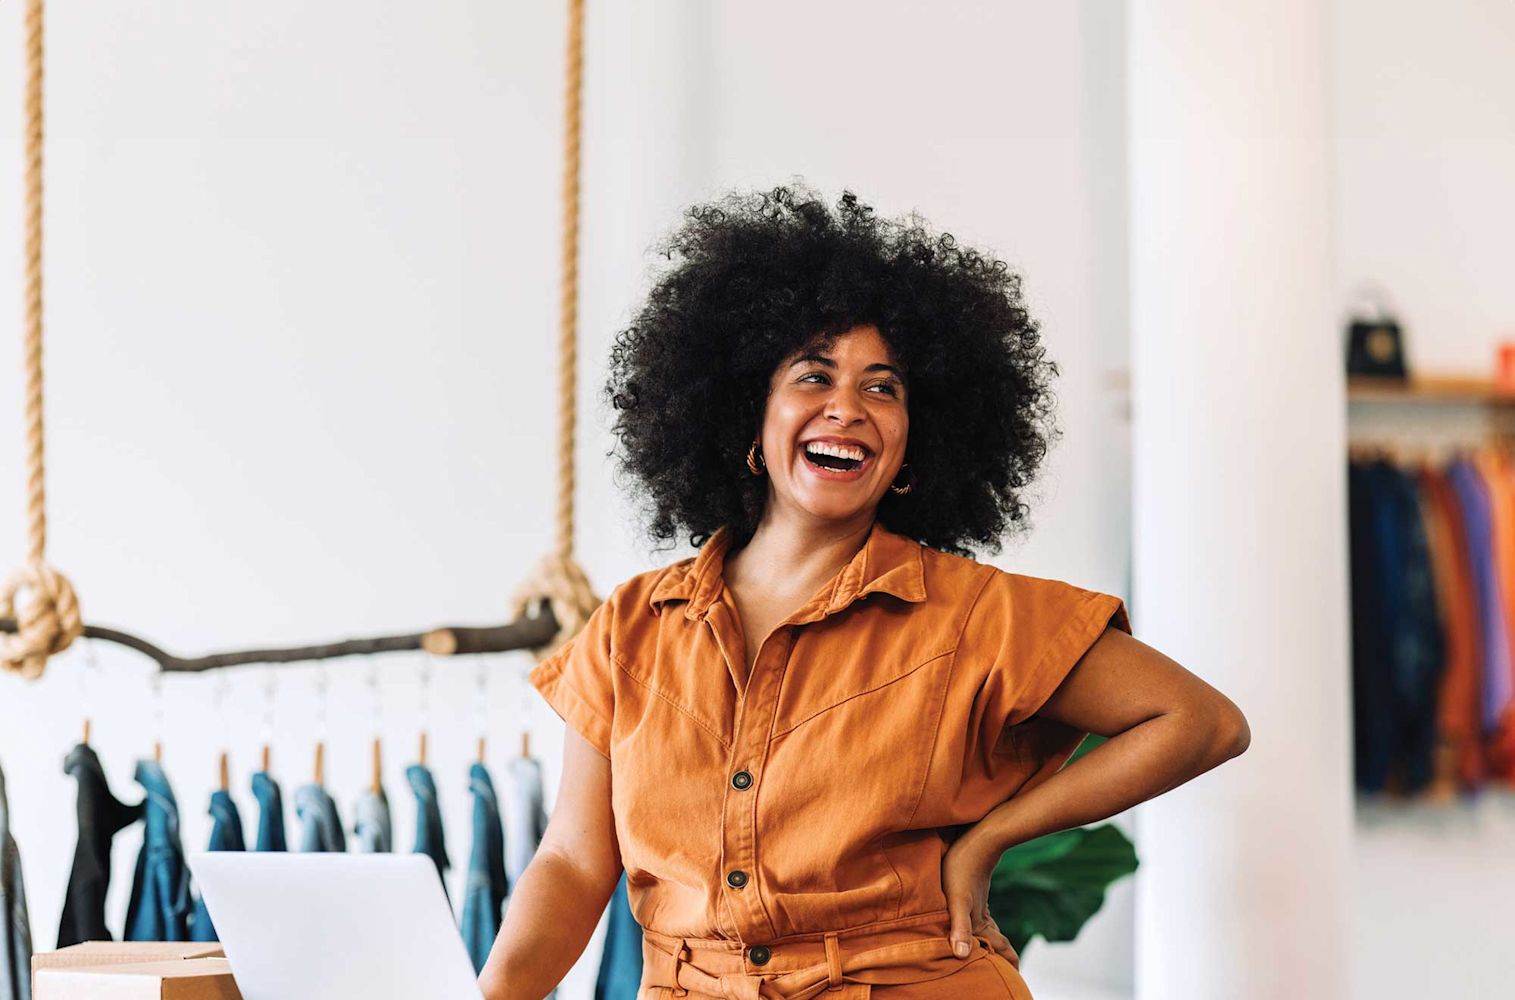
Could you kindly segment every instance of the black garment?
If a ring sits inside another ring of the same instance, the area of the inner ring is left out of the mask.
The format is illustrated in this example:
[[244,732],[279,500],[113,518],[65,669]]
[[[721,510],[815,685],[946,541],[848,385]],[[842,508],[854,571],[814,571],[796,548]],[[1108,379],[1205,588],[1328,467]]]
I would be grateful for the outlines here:
[[1394,785],[1409,795],[1425,790],[1432,778],[1439,682],[1444,663],[1444,640],[1437,611],[1433,573],[1419,498],[1419,484],[1389,462],[1376,461],[1349,465],[1349,483],[1355,784],[1360,792],[1379,793]]
[[117,800],[111,792],[98,757],[89,745],[79,744],[66,757],[64,771],[75,778],[78,786],[77,805],[78,839],[64,904],[57,945],[60,949],[84,941],[113,940],[105,924],[105,902],[110,876],[111,843],[116,833],[142,816],[142,803],[128,805]]

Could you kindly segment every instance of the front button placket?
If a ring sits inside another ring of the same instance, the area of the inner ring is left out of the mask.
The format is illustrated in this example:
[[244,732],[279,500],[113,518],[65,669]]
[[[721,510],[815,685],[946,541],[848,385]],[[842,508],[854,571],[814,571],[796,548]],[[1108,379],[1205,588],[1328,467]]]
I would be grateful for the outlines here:
[[[757,794],[752,791],[764,768],[782,680],[794,639],[792,624],[785,622],[763,639],[750,674],[745,677],[745,690],[739,689],[729,764],[723,806],[722,831],[723,867],[727,873],[725,895],[743,941],[765,940],[780,936],[766,908],[760,871],[756,833]],[[739,627],[724,601],[713,602],[707,619],[734,678],[742,672],[730,662],[728,650],[740,650]]]

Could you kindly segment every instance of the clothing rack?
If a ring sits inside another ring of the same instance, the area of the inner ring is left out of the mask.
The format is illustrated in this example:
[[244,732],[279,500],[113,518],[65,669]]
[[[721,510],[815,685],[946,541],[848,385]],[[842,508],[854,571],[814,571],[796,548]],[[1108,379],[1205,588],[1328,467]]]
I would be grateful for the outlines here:
[[[253,664],[285,664],[360,655],[419,650],[438,656],[504,652],[541,647],[550,642],[561,628],[549,602],[542,601],[537,616],[529,615],[510,623],[492,626],[446,626],[419,633],[347,640],[319,645],[226,652],[196,657],[177,656],[144,639],[120,630],[85,624],[82,635],[130,647],[154,660],[163,672],[200,672],[220,668]],[[0,632],[16,632],[15,618],[0,618]]]

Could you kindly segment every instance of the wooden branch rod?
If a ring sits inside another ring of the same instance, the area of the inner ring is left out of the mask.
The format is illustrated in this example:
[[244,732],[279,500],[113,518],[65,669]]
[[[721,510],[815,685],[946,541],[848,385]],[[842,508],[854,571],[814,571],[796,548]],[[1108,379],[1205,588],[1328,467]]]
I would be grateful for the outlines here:
[[[220,668],[256,664],[284,664],[351,656],[423,649],[431,654],[441,656],[502,652],[539,647],[550,642],[559,627],[549,603],[543,602],[539,615],[496,626],[445,626],[421,633],[348,640],[313,646],[226,652],[191,658],[177,657],[145,640],[125,632],[100,626],[84,625],[83,636],[128,646],[154,660],[164,672],[197,672]],[[16,624],[14,618],[0,618],[0,632],[15,632]]]

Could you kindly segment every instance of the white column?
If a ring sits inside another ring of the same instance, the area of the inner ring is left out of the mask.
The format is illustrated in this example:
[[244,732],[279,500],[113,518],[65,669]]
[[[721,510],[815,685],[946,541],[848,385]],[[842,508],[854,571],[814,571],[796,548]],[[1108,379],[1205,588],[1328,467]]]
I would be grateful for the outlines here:
[[1137,634],[1225,692],[1248,716],[1253,739],[1248,753],[1138,809],[1137,996],[1140,1000],[1340,1000],[1349,996],[1345,882],[1351,829],[1348,609],[1345,530],[1343,365],[1333,310],[1327,5],[1321,0],[1132,0],[1129,19],[1134,545],[1133,616]]

